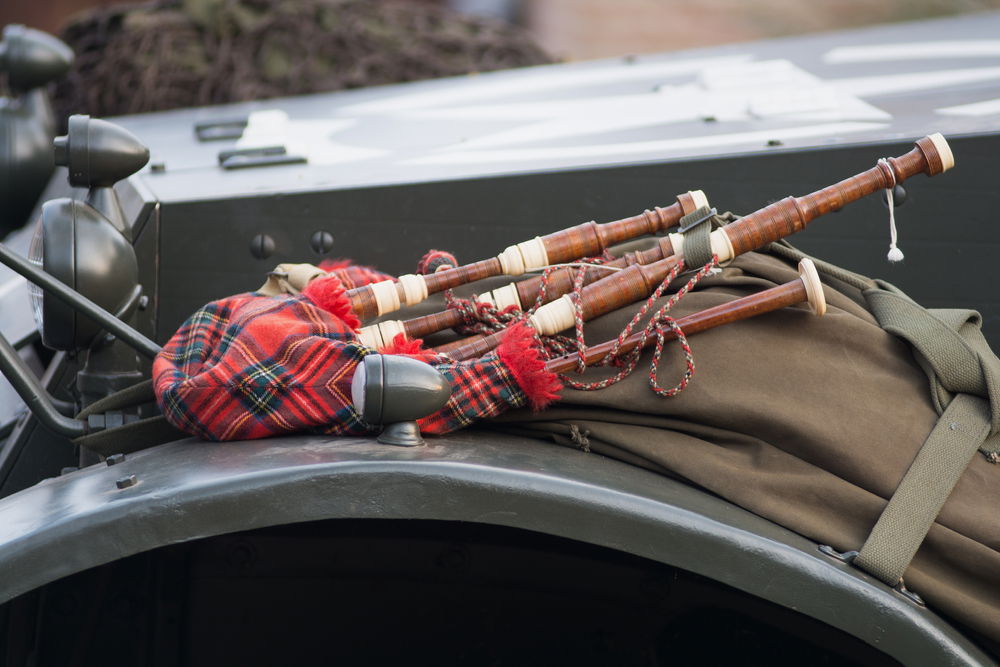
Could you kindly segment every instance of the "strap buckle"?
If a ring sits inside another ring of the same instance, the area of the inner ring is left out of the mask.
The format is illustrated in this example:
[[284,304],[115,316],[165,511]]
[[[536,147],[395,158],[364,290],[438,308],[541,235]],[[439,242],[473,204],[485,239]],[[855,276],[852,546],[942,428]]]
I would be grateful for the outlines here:
[[685,223],[678,227],[677,233],[684,233],[708,220],[717,214],[717,209],[713,207],[709,209],[706,214],[694,220]]

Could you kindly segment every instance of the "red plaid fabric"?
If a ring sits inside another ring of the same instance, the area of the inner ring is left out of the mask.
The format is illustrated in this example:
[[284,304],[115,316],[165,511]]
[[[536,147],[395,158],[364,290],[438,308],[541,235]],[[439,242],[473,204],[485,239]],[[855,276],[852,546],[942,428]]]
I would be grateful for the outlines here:
[[[154,385],[160,407],[168,421],[182,431],[210,440],[242,440],[300,431],[329,434],[362,434],[373,429],[362,421],[351,403],[350,385],[358,362],[374,351],[358,343],[353,329],[334,313],[343,311],[346,299],[340,287],[341,302],[330,304],[330,277],[314,281],[300,296],[266,297],[254,294],[238,295],[210,303],[191,316],[166,345],[153,364]],[[452,396],[442,410],[419,421],[424,433],[445,433],[529,401],[518,381],[538,393],[525,378],[552,380],[545,371],[509,359],[524,341],[512,339],[506,349],[474,361],[454,362],[440,355],[429,358],[454,388]],[[322,292],[322,309],[309,295]],[[321,291],[313,287],[316,283],[327,283]],[[549,384],[546,396],[555,396]]]
[[416,270],[417,274],[427,275],[446,268],[454,268],[459,266],[458,261],[452,253],[445,251],[432,249],[427,252],[418,262]]
[[347,290],[386,280],[396,280],[393,276],[369,267],[353,264],[348,260],[340,259],[338,260],[324,260],[319,264],[319,268],[338,278],[343,288]]

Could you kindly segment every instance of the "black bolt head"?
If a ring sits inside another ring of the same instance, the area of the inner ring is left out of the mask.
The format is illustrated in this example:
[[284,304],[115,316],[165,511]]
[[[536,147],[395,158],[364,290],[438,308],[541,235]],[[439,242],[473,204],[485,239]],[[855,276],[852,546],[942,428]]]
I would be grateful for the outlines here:
[[121,478],[116,481],[116,487],[119,489],[125,489],[136,485],[138,481],[136,475],[133,474],[126,477]]

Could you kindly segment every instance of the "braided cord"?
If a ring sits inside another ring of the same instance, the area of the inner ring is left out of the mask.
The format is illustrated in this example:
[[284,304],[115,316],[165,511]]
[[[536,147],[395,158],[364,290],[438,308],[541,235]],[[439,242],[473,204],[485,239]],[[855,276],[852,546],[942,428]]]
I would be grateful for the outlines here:
[[[519,321],[525,320],[545,303],[548,285],[552,273],[565,265],[554,265],[545,268],[541,276],[539,292],[533,305],[525,312],[512,305],[499,310],[491,303],[456,297],[451,289],[444,292],[447,308],[459,310],[464,320],[453,329],[461,335],[481,334],[486,335],[496,333],[505,329]],[[539,346],[544,352],[547,359],[563,356],[573,353],[579,348],[572,337],[558,335],[542,337],[536,333],[535,337]],[[601,256],[582,259],[575,263],[579,265],[571,295],[578,303],[586,273],[587,265],[601,265],[616,258],[606,251]]]
[[[596,382],[580,382],[566,375],[560,376],[564,383],[574,389],[592,391],[603,389],[622,381],[634,372],[647,341],[655,336],[656,340],[649,371],[649,383],[653,392],[662,397],[676,396],[687,387],[695,371],[693,354],[684,333],[674,318],[667,313],[718,265],[718,257],[713,255],[712,259],[697,272],[653,314],[642,331],[640,343],[624,356],[620,354],[620,348],[656,302],[685,269],[684,261],[680,260],[619,334],[610,352],[598,365],[621,367],[614,376]],[[496,333],[518,322],[526,319],[544,303],[551,274],[562,267],[550,266],[543,270],[538,294],[531,308],[524,312],[513,305],[498,311],[492,304],[456,297],[450,289],[444,293],[448,308],[460,310],[463,322],[454,329],[464,335]],[[575,276],[570,296],[574,305],[575,337],[535,335],[536,341],[548,359],[577,353],[577,372],[581,374],[586,367],[582,293],[587,267],[581,264]],[[685,372],[677,384],[668,388],[661,387],[657,379],[660,362],[669,332],[677,339],[685,358]],[[613,258],[606,252],[600,257],[583,259],[580,263],[601,264]]]
[[[620,371],[611,377],[596,382],[579,382],[565,375],[560,376],[564,383],[575,389],[586,391],[600,390],[621,382],[635,370],[646,341],[655,335],[656,341],[649,373],[650,388],[658,395],[668,397],[675,396],[685,389],[693,376],[695,367],[692,351],[683,332],[674,319],[667,314],[683,297],[718,265],[718,257],[713,255],[712,260],[703,267],[654,314],[643,330],[639,344],[623,357],[619,355],[620,347],[631,334],[634,328],[683,269],[683,261],[678,264],[650,296],[640,310],[620,333],[611,352],[603,359],[600,366],[616,365],[621,367]],[[672,331],[679,343],[685,356],[686,370],[679,382],[673,387],[665,389],[659,384],[656,377],[668,331]]]

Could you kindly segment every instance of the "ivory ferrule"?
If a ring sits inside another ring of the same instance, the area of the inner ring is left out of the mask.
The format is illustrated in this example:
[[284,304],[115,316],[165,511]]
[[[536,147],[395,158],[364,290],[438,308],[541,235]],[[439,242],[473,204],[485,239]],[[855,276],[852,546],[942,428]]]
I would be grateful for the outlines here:
[[383,346],[380,332],[377,325],[369,325],[358,330],[357,337],[359,342],[366,347],[377,349]]
[[693,211],[703,207],[709,207],[709,203],[707,197],[701,189],[687,192],[691,198],[694,207]]
[[727,261],[735,257],[735,253],[731,242],[723,227],[713,231],[710,235],[711,250],[717,257],[720,263]]
[[950,146],[941,133],[934,133],[927,136],[938,151],[942,164],[942,173],[954,167],[955,163],[953,153]]
[[357,335],[358,339],[364,346],[377,349],[388,346],[398,334],[405,334],[405,329],[403,323],[398,320],[388,320],[377,324],[364,327],[359,330]]
[[376,302],[379,317],[380,315],[398,310],[401,306],[395,281],[387,280],[370,284],[369,287]]
[[476,297],[477,301],[491,304],[498,310],[503,310],[511,305],[516,306],[519,310],[522,306],[515,282],[509,284],[480,295]]
[[803,258],[798,265],[801,280],[805,288],[808,302],[817,316],[825,315],[826,310],[826,303],[824,290],[817,270],[813,262],[807,258]]
[[403,302],[407,305],[413,305],[421,302],[427,298],[428,294],[426,283],[422,275],[412,274],[399,275],[398,281],[404,292]]
[[542,335],[553,335],[575,325],[575,308],[573,300],[570,295],[566,294],[556,300],[541,306],[529,319],[530,324]]
[[680,233],[670,233],[667,235],[673,250],[673,255],[679,260],[684,259],[684,235]]
[[507,248],[498,257],[505,275],[521,275],[526,272],[538,269],[548,265],[548,256],[543,242],[539,236],[535,238]]

